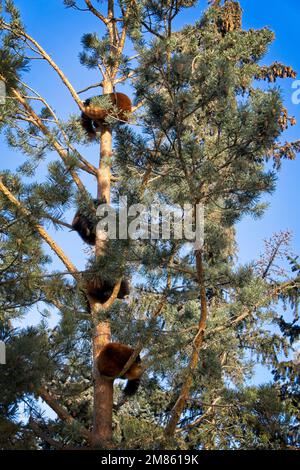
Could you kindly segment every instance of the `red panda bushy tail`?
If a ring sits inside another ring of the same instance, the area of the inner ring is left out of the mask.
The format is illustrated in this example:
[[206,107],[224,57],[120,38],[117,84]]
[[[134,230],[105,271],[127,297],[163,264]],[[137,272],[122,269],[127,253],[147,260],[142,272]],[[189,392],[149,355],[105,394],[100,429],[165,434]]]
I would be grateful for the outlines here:
[[130,396],[134,395],[137,391],[140,383],[140,378],[136,378],[138,379],[128,380],[126,386],[124,390],[124,396]]

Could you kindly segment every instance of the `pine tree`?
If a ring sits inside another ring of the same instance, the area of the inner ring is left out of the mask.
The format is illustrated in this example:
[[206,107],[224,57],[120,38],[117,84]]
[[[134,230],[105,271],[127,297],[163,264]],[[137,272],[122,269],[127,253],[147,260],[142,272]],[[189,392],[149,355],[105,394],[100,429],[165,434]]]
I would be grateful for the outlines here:
[[[16,172],[3,172],[0,177],[1,207],[1,335],[7,346],[7,361],[0,378],[0,412],[1,448],[78,448],[267,449],[296,447],[299,418],[297,412],[299,363],[289,358],[299,334],[297,303],[299,291],[299,270],[289,248],[290,234],[283,232],[270,239],[262,256],[247,266],[236,265],[235,223],[247,214],[258,217],[264,214],[263,195],[274,191],[282,160],[293,160],[300,148],[300,142],[282,142],[281,133],[296,121],[283,106],[280,90],[272,84],[280,78],[295,78],[295,70],[280,63],[260,65],[275,35],[267,28],[242,30],[242,12],[238,1],[213,1],[197,22],[176,31],[174,23],[184,11],[197,3],[192,0],[124,0],[101,2],[64,0],[65,6],[83,15],[88,11],[106,29],[103,37],[88,32],[82,37],[81,65],[101,73],[101,81],[77,92],[67,76],[37,40],[28,33],[12,0],[5,0],[1,13],[0,79],[6,84],[7,102],[0,107],[0,123],[8,145],[27,158]],[[57,229],[73,229],[63,216],[69,209],[84,214],[91,227],[95,224],[94,203],[108,203],[120,213],[119,196],[127,196],[129,204],[167,204],[171,207],[202,204],[205,209],[205,242],[196,248],[182,239],[106,239],[102,230],[95,231],[95,249],[91,248],[84,272],[79,271],[53,238]],[[98,373],[97,356],[111,340],[133,346],[134,352],[123,371],[123,375],[142,351],[143,379],[135,399],[124,400],[119,383]],[[78,113],[64,122],[42,95],[30,85],[32,55],[54,70],[78,107]],[[13,324],[37,304],[44,307],[43,318],[55,310],[60,317],[53,329],[43,319],[38,326],[16,329]],[[246,380],[252,376],[256,362],[272,368],[275,382],[258,387],[244,385]],[[87,285],[100,277],[114,286],[104,304],[91,295]],[[119,113],[117,94],[122,83],[127,83],[134,101],[131,112]],[[296,311],[293,323],[282,317],[282,301]],[[83,154],[89,144],[100,157],[96,167]],[[118,297],[125,279],[131,279],[131,293],[125,301]],[[45,178],[39,178],[38,170],[47,155],[51,157]],[[45,246],[61,261],[64,270],[55,270]],[[52,419],[40,405],[39,397],[56,413]],[[90,114],[99,105],[106,116],[104,121]],[[291,271],[277,269],[283,259],[290,259]],[[126,54],[126,40],[135,52],[131,57]],[[91,177],[94,186],[85,183]]]

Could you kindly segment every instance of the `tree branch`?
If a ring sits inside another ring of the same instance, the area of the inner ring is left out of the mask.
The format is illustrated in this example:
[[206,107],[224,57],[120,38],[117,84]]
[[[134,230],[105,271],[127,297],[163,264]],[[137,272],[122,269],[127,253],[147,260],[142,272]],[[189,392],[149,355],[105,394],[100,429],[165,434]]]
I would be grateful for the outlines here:
[[93,88],[99,87],[103,87],[103,83],[102,82],[98,82],[98,83],[93,84],[77,92],[79,94],[81,94]]
[[109,24],[109,20],[102,15],[92,4],[90,0],[85,0],[85,2],[87,6],[89,11],[90,11],[99,19],[107,26]]
[[[80,154],[77,149],[74,148],[69,139],[66,133],[62,127],[57,116],[52,108],[49,104],[39,93],[24,82],[20,81],[21,84],[34,93],[37,97],[29,97],[31,99],[35,99],[41,101],[44,105],[49,111],[53,118],[55,123],[60,131],[67,146],[71,150],[72,150],[82,164],[80,168],[95,176],[97,171],[95,167]],[[42,123],[46,121],[45,119],[41,119]],[[23,98],[28,98],[24,96],[23,96]]]
[[4,184],[1,176],[0,178],[0,191],[6,196],[9,201],[17,207],[22,215],[27,217],[31,221],[34,228],[40,235],[43,239],[56,254],[67,268],[73,275],[76,280],[77,278],[77,269],[73,264],[67,257],[61,249],[41,225],[36,222],[30,211],[21,204]]
[[214,400],[206,411],[199,418],[192,422],[181,428],[176,430],[176,433],[180,433],[192,428],[193,428],[200,424],[203,420],[205,418],[213,411],[214,407],[220,401],[222,397],[220,396]]
[[18,37],[25,39],[35,46],[37,50],[36,52],[40,54],[49,64],[56,72],[70,92],[73,98],[81,110],[84,111],[84,107],[82,102],[79,97],[74,88],[68,79],[51,57],[42,47],[38,42],[24,31],[20,30],[16,30],[12,25],[8,24],[3,21],[1,21],[0,25],[6,30],[10,31]]
[[[42,120],[35,112],[23,96],[15,89],[11,89],[12,92],[15,97],[24,108],[25,110],[32,119],[32,123],[41,130],[43,134],[51,140],[53,146],[65,164],[68,169],[68,162],[67,160],[68,154],[61,145],[57,141],[53,139],[52,133],[50,131],[45,125]],[[80,191],[84,193],[86,192],[86,190],[78,175],[74,170],[70,169],[70,173],[75,183]],[[0,74],[0,79],[3,79],[5,81],[3,77]]]
[[40,387],[37,392],[40,397],[47,403],[58,416],[62,421],[71,426],[76,426],[80,434],[90,443],[92,442],[92,437],[90,432],[70,415],[57,401],[44,387]]
[[70,447],[66,446],[50,437],[39,425],[36,421],[35,422],[31,416],[29,420],[28,424],[36,436],[37,436],[46,442],[52,447],[57,450],[68,449],[69,451]]
[[[160,39],[163,40],[165,39],[164,36],[159,33],[151,28],[145,21],[141,20],[140,19],[142,26],[143,26],[147,29],[146,30]],[[132,5],[134,5],[137,9],[137,4],[136,0],[132,0]]]

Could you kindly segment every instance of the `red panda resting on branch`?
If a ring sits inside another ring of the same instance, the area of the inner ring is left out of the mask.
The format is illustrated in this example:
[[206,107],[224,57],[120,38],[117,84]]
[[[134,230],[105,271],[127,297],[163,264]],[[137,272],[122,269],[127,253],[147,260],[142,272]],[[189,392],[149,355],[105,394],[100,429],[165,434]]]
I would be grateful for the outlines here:
[[[84,107],[84,110],[81,115],[81,123],[82,127],[85,131],[90,139],[94,139],[101,126],[105,125],[106,118],[112,113],[118,122],[121,123],[127,122],[132,109],[132,104],[130,98],[122,93],[115,92],[108,94],[90,98],[83,103]],[[108,97],[111,103],[111,108],[101,108],[101,97]],[[98,103],[92,102],[96,99],[98,99]]]
[[109,377],[127,379],[127,383],[124,391],[124,395],[131,396],[136,393],[140,382],[140,378],[142,374],[142,369],[140,356],[138,356],[134,362],[122,377],[119,376],[127,362],[135,350],[127,345],[115,342],[111,342],[104,346],[97,359],[97,367],[100,374]]

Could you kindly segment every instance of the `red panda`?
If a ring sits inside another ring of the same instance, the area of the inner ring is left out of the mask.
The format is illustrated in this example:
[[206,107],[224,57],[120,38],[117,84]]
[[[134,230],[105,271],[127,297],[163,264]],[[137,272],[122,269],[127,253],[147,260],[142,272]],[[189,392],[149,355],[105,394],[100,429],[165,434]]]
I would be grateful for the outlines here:
[[[86,290],[87,294],[97,302],[103,304],[111,297],[115,284],[113,281],[103,279],[99,276],[95,276],[95,278],[91,279],[86,282]],[[121,281],[120,288],[117,297],[119,299],[123,299],[130,294],[130,288],[128,280],[125,279]]]
[[72,227],[80,236],[84,242],[92,246],[95,246],[96,241],[95,224],[93,223],[78,210],[76,213],[72,222]]
[[[89,138],[93,139],[96,135],[97,131],[101,125],[105,124],[105,120],[111,112],[110,109],[102,109],[99,104],[93,104],[91,99],[87,99],[84,103],[85,108],[81,115],[81,124],[83,128],[86,132]],[[116,117],[121,121],[128,121],[129,115],[132,109],[132,104],[130,99],[126,94],[114,92],[109,94],[112,107],[116,107],[118,110]]]
[[117,377],[128,380],[124,391],[124,395],[130,396],[136,393],[138,388],[143,370],[142,369],[140,356],[138,355],[134,362],[122,377],[118,376],[122,371],[125,365],[135,350],[127,345],[115,342],[111,342],[104,346],[97,358],[97,368],[100,374],[109,377]]
[[96,223],[97,225],[96,212],[97,208],[101,203],[101,201],[97,199],[93,199],[89,213],[84,214],[84,210],[79,208],[75,214],[71,225],[73,229],[77,232],[84,242],[92,246],[95,246],[96,240]]
[[93,120],[83,112],[82,111],[81,118],[81,125],[82,127],[85,131],[87,135],[91,140],[95,138],[97,130],[99,129],[99,125],[97,121]]

